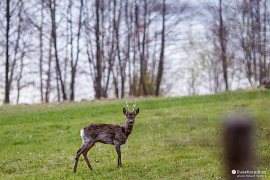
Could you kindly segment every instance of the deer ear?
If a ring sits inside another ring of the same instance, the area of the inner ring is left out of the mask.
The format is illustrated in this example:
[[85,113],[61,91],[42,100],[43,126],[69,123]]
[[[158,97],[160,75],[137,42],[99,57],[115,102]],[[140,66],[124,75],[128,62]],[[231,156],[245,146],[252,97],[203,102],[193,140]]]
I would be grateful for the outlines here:
[[123,108],[123,114],[126,115],[127,111],[126,112],[126,108]]
[[137,108],[135,112],[135,115],[139,114],[139,108]]

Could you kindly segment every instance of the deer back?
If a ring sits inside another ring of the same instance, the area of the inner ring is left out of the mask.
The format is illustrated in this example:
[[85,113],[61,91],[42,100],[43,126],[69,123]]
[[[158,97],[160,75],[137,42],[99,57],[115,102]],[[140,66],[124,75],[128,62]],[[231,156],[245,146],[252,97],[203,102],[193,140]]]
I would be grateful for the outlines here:
[[123,144],[126,142],[127,136],[125,135],[125,131],[124,127],[119,125],[101,124],[92,124],[88,126],[86,126],[83,130],[83,139],[91,141],[95,143],[96,142],[100,142],[106,144],[114,144],[116,140],[122,144]]

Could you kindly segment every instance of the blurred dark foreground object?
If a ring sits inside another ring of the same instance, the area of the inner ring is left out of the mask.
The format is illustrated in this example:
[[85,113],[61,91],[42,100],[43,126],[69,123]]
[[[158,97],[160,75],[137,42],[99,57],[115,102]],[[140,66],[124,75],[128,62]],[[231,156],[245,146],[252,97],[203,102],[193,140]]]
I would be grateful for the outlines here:
[[233,113],[223,118],[224,137],[224,148],[225,168],[226,178],[231,180],[236,179],[254,179],[256,178],[245,177],[241,178],[237,177],[240,171],[251,171],[255,170],[255,165],[254,158],[255,160],[253,145],[253,140],[252,135],[254,130],[253,125],[253,120],[249,115],[240,113]]

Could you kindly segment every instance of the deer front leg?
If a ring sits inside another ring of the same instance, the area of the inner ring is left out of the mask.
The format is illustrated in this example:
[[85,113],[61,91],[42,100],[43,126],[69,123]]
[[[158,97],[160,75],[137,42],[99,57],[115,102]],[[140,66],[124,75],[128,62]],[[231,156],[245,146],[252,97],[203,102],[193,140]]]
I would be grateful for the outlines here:
[[121,152],[120,145],[121,147],[120,143],[116,142],[113,144],[115,145],[115,149],[117,153],[118,157],[118,168],[122,167],[121,156]]

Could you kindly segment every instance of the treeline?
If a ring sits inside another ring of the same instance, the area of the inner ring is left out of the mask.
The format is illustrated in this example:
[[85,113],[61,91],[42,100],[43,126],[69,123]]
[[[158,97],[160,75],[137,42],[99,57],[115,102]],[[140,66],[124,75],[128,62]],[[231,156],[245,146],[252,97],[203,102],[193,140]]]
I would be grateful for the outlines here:
[[[261,84],[270,75],[269,42],[270,17],[269,11],[270,3],[266,0],[240,0],[236,1],[222,0],[184,1],[170,0],[43,0],[5,0],[0,2],[0,82],[0,92],[4,103],[16,103],[23,102],[25,98],[38,93],[39,102],[66,101],[72,101],[81,99],[81,89],[88,87],[89,96],[93,94],[96,99],[112,97],[117,98],[122,98],[130,96],[146,96],[150,95],[159,96],[164,94],[173,87],[174,91],[181,91],[185,90],[190,94],[198,94],[202,91],[215,93],[226,90],[233,90],[238,88],[255,87]],[[163,72],[170,72],[165,80]]]
[[167,0],[128,0],[124,1],[118,0],[11,0],[0,1],[1,13],[0,17],[1,41],[0,47],[1,67],[1,80],[4,91],[4,103],[10,103],[12,92],[13,102],[20,102],[22,89],[32,86],[40,91],[40,102],[75,100],[78,77],[82,74],[90,77],[92,82],[84,81],[92,84],[96,99],[107,98],[109,93],[113,91],[113,96],[117,98],[123,98],[127,96],[139,96],[152,95],[159,96],[162,92],[162,83],[164,69],[166,41],[170,42],[170,33],[181,21],[185,12],[188,8],[187,3]]
[[263,79],[269,78],[270,72],[270,62],[269,31],[270,25],[269,12],[270,2],[266,0],[241,0],[235,1],[223,0],[209,1],[202,2],[202,7],[201,18],[197,21],[201,21],[205,28],[200,40],[195,39],[194,34],[189,38],[188,53],[196,51],[194,60],[192,66],[189,70],[189,75],[188,83],[190,95],[198,93],[198,86],[203,86],[213,92],[218,92],[226,90],[232,90],[237,88],[256,87],[262,83]]

